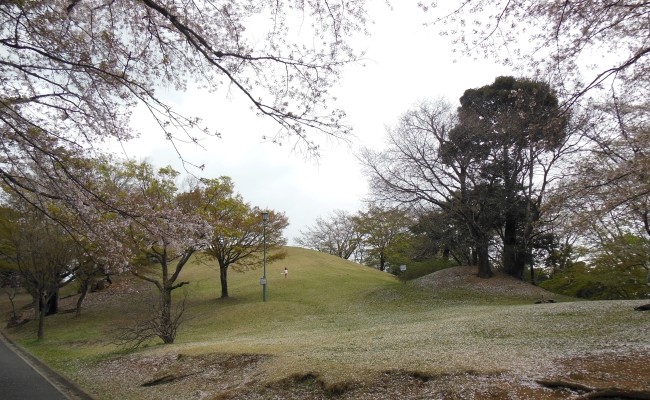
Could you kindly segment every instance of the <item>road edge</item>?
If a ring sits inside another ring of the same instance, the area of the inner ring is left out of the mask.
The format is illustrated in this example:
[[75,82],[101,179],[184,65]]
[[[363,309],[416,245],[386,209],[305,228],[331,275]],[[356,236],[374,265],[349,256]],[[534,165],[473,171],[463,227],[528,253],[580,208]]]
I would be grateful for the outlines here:
[[0,339],[16,354],[60,392],[70,400],[93,400],[95,399],[86,393],[76,385],[68,380],[18,344],[13,341],[3,330],[0,330]]

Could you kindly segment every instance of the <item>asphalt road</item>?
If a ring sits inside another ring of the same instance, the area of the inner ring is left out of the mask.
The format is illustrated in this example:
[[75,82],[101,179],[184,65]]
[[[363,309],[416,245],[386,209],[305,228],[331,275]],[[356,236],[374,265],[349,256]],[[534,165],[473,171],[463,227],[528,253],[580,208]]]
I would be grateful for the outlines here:
[[0,400],[68,400],[79,397],[75,396],[69,396],[63,393],[57,386],[61,386],[58,380],[62,379],[46,367],[39,362],[23,352],[13,344],[8,342],[2,334],[0,334]]

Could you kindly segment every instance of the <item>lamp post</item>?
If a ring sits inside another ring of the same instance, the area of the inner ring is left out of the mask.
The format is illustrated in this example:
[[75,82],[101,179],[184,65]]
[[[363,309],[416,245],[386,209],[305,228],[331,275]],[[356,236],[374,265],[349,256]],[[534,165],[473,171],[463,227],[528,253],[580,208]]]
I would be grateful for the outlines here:
[[263,289],[263,302],[267,302],[267,289],[266,266],[266,226],[268,219],[268,212],[262,212],[263,230],[263,276],[261,282]]

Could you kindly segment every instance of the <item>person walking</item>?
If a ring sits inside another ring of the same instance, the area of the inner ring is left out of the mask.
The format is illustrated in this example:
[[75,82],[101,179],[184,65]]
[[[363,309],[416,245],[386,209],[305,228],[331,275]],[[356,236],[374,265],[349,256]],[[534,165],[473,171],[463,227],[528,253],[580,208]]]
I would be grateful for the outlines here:
[[287,278],[288,274],[288,270],[285,266],[284,271],[284,277]]

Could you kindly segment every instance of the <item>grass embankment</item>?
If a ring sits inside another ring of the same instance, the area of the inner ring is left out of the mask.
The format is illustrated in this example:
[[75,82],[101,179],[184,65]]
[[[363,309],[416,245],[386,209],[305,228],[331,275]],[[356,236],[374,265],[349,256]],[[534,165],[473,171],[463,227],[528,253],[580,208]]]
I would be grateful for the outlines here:
[[[268,284],[268,303],[263,303],[260,283],[261,270],[229,274],[231,299],[220,300],[217,271],[199,263],[189,265],[181,278],[192,283],[176,292],[177,301],[187,292],[186,317],[174,345],[153,344],[132,354],[113,344],[116,330],[149,313],[146,300],[151,294],[149,285],[125,278],[106,291],[89,295],[88,304],[79,318],[70,313],[47,317],[46,340],[35,342],[35,321],[8,332],[14,339],[98,398],[209,398],[267,387],[278,382],[313,379],[330,388],[343,388],[372,381],[389,372],[419,377],[466,374],[486,376],[505,373],[545,376],[556,370],[555,363],[561,358],[613,353],[648,354],[650,321],[646,314],[633,311],[634,302],[569,302],[535,305],[534,301],[542,297],[537,289],[529,291],[490,291],[489,287],[477,291],[449,280],[449,284],[428,285],[426,279],[416,284],[399,282],[391,275],[317,252],[289,247],[287,259],[267,267]],[[144,389],[140,384],[165,375],[179,381]],[[286,266],[290,275],[285,279],[282,272]]]

